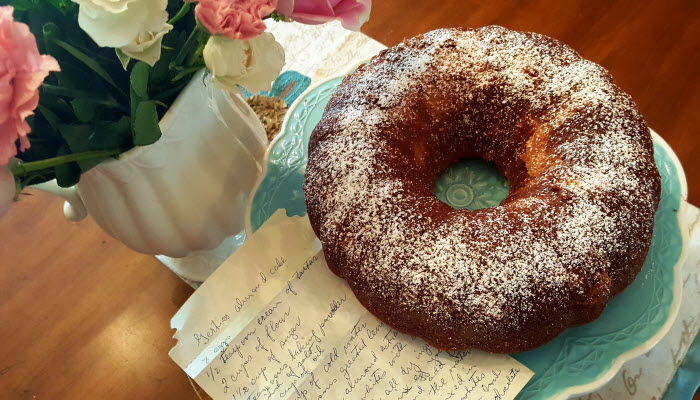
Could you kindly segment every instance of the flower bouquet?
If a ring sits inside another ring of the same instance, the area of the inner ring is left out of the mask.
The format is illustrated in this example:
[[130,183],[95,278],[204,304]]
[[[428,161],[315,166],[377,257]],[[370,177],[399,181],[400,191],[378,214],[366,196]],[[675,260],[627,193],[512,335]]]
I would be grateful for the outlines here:
[[252,92],[268,90],[284,64],[284,51],[271,34],[265,31],[264,19],[293,20],[303,23],[316,24],[339,19],[346,28],[357,30],[368,19],[371,0],[201,0],[197,2],[173,0],[10,0],[10,6],[0,7],[0,217],[25,186],[55,179],[60,187],[74,186],[85,172],[136,147],[148,146],[160,140],[162,134],[159,122],[195,75],[205,68],[211,82],[228,92],[237,92],[241,86]]

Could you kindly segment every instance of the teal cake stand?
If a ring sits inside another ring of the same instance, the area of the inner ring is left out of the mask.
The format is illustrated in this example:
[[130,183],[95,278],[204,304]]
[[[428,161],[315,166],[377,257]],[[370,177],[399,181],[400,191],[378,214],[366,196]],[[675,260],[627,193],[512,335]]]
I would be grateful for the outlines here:
[[[647,352],[666,334],[677,314],[681,296],[680,268],[687,239],[687,230],[678,217],[684,214],[687,191],[684,174],[674,153],[660,137],[653,132],[655,159],[662,178],[662,193],[660,206],[656,214],[652,244],[648,257],[638,278],[622,293],[613,299],[599,318],[590,324],[569,329],[548,344],[531,351],[511,355],[536,373],[517,398],[522,399],[562,399],[592,391],[603,385],[615,375],[624,362]],[[284,208],[288,215],[305,215],[306,211],[302,188],[309,136],[321,117],[328,101],[343,77],[339,76],[313,86],[290,107],[282,131],[268,149],[263,177],[259,182],[249,204],[247,224],[247,233],[252,235],[277,209]],[[475,209],[497,205],[508,193],[508,183],[493,166],[480,160],[471,160],[453,165],[435,183],[435,193],[440,199],[456,208]]]

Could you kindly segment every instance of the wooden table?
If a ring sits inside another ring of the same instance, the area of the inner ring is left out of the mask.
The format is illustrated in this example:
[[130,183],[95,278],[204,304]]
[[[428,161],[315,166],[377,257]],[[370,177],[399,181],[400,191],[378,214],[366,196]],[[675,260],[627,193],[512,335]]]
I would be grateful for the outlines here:
[[[168,321],[193,291],[152,257],[135,253],[105,234],[89,219],[76,224],[65,221],[61,212],[62,200],[29,189],[0,224],[0,399],[80,399],[84,398],[127,399],[165,398],[170,399],[197,399],[196,395],[186,376],[167,355],[174,342]],[[370,22],[363,27],[363,32],[387,45],[397,44],[404,38],[439,27],[461,26],[468,27],[496,24],[519,30],[536,31],[556,38],[610,70],[618,84],[634,98],[650,126],[669,142],[680,158],[688,178],[691,203],[700,204],[700,158],[700,71],[700,2],[694,1],[611,1],[586,1],[564,2],[549,0],[523,2],[459,1],[455,0],[423,1],[375,0]]]

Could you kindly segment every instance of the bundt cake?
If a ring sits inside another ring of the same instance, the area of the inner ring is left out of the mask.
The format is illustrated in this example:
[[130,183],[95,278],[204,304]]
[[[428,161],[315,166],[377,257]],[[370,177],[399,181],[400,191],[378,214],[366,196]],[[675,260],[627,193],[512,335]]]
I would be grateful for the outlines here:
[[[660,198],[660,178],[653,159],[653,144],[647,125],[630,97],[614,84],[606,69],[579,56],[574,50],[548,37],[492,26],[479,29],[440,29],[416,37],[383,51],[342,81],[310,138],[304,190],[310,223],[322,243],[327,263],[334,273],[347,281],[360,302],[373,314],[401,332],[421,337],[439,349],[452,350],[469,348],[506,353],[526,351],[550,341],[568,327],[593,321],[600,315],[608,301],[631,283],[642,267],[650,245],[655,212]],[[499,206],[472,211],[454,209],[437,198],[432,190],[437,177],[451,164],[465,158],[480,158],[495,163],[509,181],[510,193]]]

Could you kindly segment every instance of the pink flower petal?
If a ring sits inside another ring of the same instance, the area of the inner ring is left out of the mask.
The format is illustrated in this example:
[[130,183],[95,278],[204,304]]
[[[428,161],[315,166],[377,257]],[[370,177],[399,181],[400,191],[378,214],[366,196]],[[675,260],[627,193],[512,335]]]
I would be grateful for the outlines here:
[[277,0],[200,0],[195,9],[195,14],[197,18],[209,31],[213,35],[221,34],[233,39],[250,39],[264,32],[266,28],[262,18],[270,14],[277,6]]
[[342,25],[347,29],[358,31],[361,27],[369,18],[371,6],[371,0],[280,0],[282,7],[278,7],[278,12],[298,22],[308,24],[320,24],[334,20],[340,20]]
[[[15,143],[17,139],[16,129],[16,125],[11,121],[7,121],[6,123],[0,124],[0,167],[2,167],[8,163],[10,159],[16,155],[16,147]],[[14,137],[5,133],[15,132]]]
[[316,16],[317,17],[321,17],[334,18],[336,14],[335,13],[332,5],[326,0],[307,1],[299,0],[295,0],[294,13],[296,15],[306,15],[310,17]]
[[22,151],[30,147],[30,142],[26,136],[31,130],[29,125],[25,120],[28,116],[32,115],[39,102],[39,94],[38,89],[50,71],[57,71],[61,69],[55,59],[47,55],[40,55],[34,37],[26,24],[16,22],[12,19],[13,7],[0,7],[0,51],[2,56],[0,63],[0,167],[6,165],[11,157],[16,154],[16,140],[20,140]]

